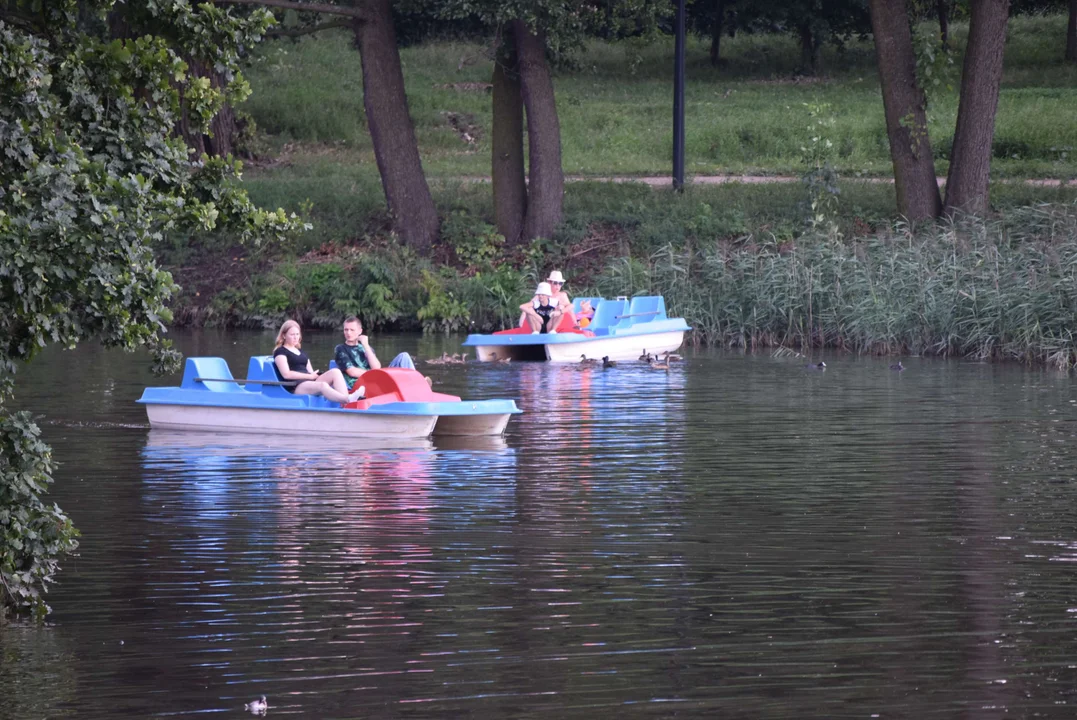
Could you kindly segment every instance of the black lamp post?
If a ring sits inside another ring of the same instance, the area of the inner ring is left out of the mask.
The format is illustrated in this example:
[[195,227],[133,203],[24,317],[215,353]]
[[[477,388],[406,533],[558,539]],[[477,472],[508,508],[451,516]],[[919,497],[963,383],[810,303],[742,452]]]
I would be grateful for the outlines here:
[[681,190],[684,184],[685,166],[685,98],[684,87],[685,65],[685,0],[676,0],[677,6],[675,29],[675,50],[673,124],[673,186],[675,190]]

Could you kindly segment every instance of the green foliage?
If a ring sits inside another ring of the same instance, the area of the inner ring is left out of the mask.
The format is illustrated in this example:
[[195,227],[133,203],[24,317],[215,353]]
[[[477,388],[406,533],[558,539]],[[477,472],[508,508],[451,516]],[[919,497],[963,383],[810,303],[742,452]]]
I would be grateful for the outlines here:
[[78,532],[57,505],[48,506],[41,499],[51,482],[52,462],[50,449],[40,440],[39,431],[27,412],[0,416],[0,623],[9,607],[17,611],[28,611],[37,619],[43,619],[50,609],[43,596],[59,568],[59,557],[76,551]]
[[424,332],[452,332],[467,327],[470,320],[467,306],[450,290],[446,288],[444,279],[437,274],[428,270],[423,270],[421,284],[426,294],[426,303],[417,310],[417,317],[421,321]]
[[807,130],[807,138],[801,148],[804,162],[807,168],[802,178],[807,194],[806,200],[808,225],[815,231],[834,235],[838,232],[836,218],[838,211],[838,197],[840,190],[837,184],[838,176],[831,163],[835,150],[834,137],[836,122],[830,106],[825,103],[804,103],[810,120]]
[[531,278],[507,265],[502,265],[493,270],[470,277],[458,277],[452,283],[454,295],[459,297],[468,310],[469,326],[478,331],[496,330],[515,326],[519,315],[519,306],[525,297],[529,297],[533,287]]
[[929,25],[923,24],[916,27],[913,37],[913,43],[916,60],[916,75],[918,85],[925,93],[929,101],[933,98],[937,98],[943,91],[952,92],[957,78],[957,68],[954,58],[954,51],[947,45],[943,45],[938,30],[932,31]]
[[697,211],[685,224],[685,229],[689,236],[701,240],[711,240],[732,235],[740,235],[748,232],[747,222],[743,210],[739,208],[727,208],[718,213],[708,202],[699,202]]
[[815,72],[815,57],[823,43],[830,43],[842,50],[853,37],[870,34],[870,19],[866,0],[776,0],[749,0],[737,4],[737,26],[746,32],[770,32],[783,30],[797,35],[801,43],[805,62],[799,69],[804,72]]
[[[2,477],[3,516],[21,518],[22,528],[41,513],[36,495],[48,484],[48,451],[24,419],[6,414],[3,407],[12,392],[15,361],[27,361],[49,343],[72,347],[89,338],[126,349],[149,348],[154,354],[155,370],[175,368],[179,356],[160,335],[173,316],[166,305],[175,288],[171,275],[157,266],[151,247],[167,234],[224,231],[241,240],[283,239],[304,227],[292,214],[256,209],[238,183],[239,164],[219,159],[190,162],[184,142],[174,136],[181,88],[187,92],[189,121],[203,128],[226,98],[242,98],[250,89],[234,69],[241,48],[258,41],[273,17],[259,10],[240,18],[209,3],[194,8],[185,0],[124,5],[131,27],[147,31],[127,40],[109,37],[105,15],[114,5],[107,1],[41,0],[0,5],[0,217],[0,350],[0,418],[9,432],[1,461],[16,474]],[[56,559],[71,544],[58,540],[33,546],[36,566],[11,565],[16,576],[5,600],[40,616],[47,606],[36,601],[53,575]],[[220,90],[187,76],[183,55],[211,59],[230,81]],[[0,550],[6,557],[18,543],[26,547],[29,535],[7,535]],[[66,518],[56,509],[57,532],[64,532]]]
[[452,212],[443,222],[441,229],[441,238],[455,253],[458,259],[466,265],[478,268],[489,268],[492,262],[499,254],[505,238],[498,233],[495,227],[483,221],[472,218],[466,211]]
[[657,0],[607,0],[603,3],[581,2],[569,0],[440,0],[439,12],[447,19],[457,22],[469,19],[493,29],[513,20],[522,20],[534,32],[541,34],[552,57],[563,60],[581,47],[586,36],[623,37],[642,35],[655,36],[658,32],[662,21],[668,19],[671,13],[670,4]]
[[775,242],[764,236],[748,237],[737,243],[711,243],[695,251],[666,246],[646,259],[617,259],[598,280],[598,288],[605,293],[664,294],[671,313],[684,315],[702,342],[745,347],[771,346],[838,347],[859,352],[955,355],[1046,363],[1067,370],[1077,363],[1077,203],[1040,205],[1012,210],[992,224],[973,219],[914,228],[899,223],[853,244],[825,235],[807,235],[793,243]]

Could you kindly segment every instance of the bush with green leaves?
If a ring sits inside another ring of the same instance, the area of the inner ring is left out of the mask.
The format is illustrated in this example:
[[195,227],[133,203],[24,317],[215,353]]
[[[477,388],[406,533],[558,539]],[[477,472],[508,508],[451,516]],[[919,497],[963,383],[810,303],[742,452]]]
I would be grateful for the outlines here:
[[468,327],[470,320],[468,307],[456,294],[453,290],[446,286],[446,276],[452,271],[447,271],[440,274],[425,269],[422,273],[421,285],[426,295],[425,303],[418,310],[416,314],[421,323],[424,332],[453,332]]
[[[255,208],[238,182],[239,165],[228,159],[193,159],[174,131],[181,113],[180,90],[184,91],[188,121],[202,130],[224,101],[241,99],[249,90],[235,69],[241,49],[257,42],[273,20],[269,12],[254,11],[242,17],[207,3],[194,8],[185,0],[117,5],[110,0],[14,0],[0,5],[0,191],[0,337],[0,420],[6,429],[0,481],[0,557],[6,558],[0,604],[33,611],[39,617],[48,609],[40,599],[62,553],[72,547],[69,523],[59,510],[44,511],[38,496],[50,482],[48,451],[25,416],[7,413],[18,362],[31,360],[40,349],[54,343],[70,348],[92,338],[107,346],[153,350],[157,369],[175,367],[179,358],[161,334],[172,316],[166,304],[175,289],[171,275],[158,267],[151,248],[169,233],[224,231],[241,240],[284,239],[305,227],[294,215]],[[188,75],[184,56],[210,60],[227,81],[217,89]],[[124,39],[113,39],[110,21],[120,16],[134,31]],[[58,524],[60,536],[42,532],[41,517]]]
[[43,596],[59,568],[59,557],[73,552],[78,546],[78,533],[71,521],[56,504],[48,505],[41,499],[51,482],[52,461],[50,448],[41,441],[39,430],[27,412],[0,416],[0,590],[6,597],[0,605],[0,620],[9,605],[17,611],[29,611],[37,619],[43,618],[50,610]]
[[472,217],[467,212],[457,211],[449,215],[442,223],[441,234],[442,241],[452,248],[461,264],[477,268],[489,268],[500,253],[504,238],[495,227],[486,222]]

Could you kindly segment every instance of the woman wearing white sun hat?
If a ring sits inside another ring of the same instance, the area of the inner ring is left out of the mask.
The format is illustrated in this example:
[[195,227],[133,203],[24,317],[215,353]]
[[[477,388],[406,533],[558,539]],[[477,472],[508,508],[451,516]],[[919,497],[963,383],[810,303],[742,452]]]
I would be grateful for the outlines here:
[[552,298],[553,292],[548,282],[540,282],[537,287],[534,300],[523,304],[520,308],[533,334],[547,333],[554,334],[563,314]]

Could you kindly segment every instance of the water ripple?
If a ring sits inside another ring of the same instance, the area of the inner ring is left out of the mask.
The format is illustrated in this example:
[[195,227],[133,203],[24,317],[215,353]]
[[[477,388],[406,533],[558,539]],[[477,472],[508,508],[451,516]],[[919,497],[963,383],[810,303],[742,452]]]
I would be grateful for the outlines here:
[[[138,381],[96,384],[103,408],[44,426],[61,465],[53,498],[72,514],[84,533],[80,557],[69,560],[51,597],[54,624],[42,631],[22,627],[0,634],[0,675],[17,680],[0,700],[0,716],[167,717],[241,713],[244,702],[265,693],[273,715],[324,717],[585,717],[614,712],[635,717],[1070,717],[1077,677],[1071,566],[1077,559],[1077,458],[1070,379],[1024,368],[909,359],[906,373],[891,373],[883,360],[828,356],[826,373],[809,373],[790,360],[716,353],[691,354],[667,374],[631,362],[609,370],[530,364],[432,369],[439,390],[475,397],[515,397],[523,410],[503,440],[342,443],[146,432],[134,407]],[[31,389],[46,416],[61,412]],[[124,362],[105,353],[110,369]]]

